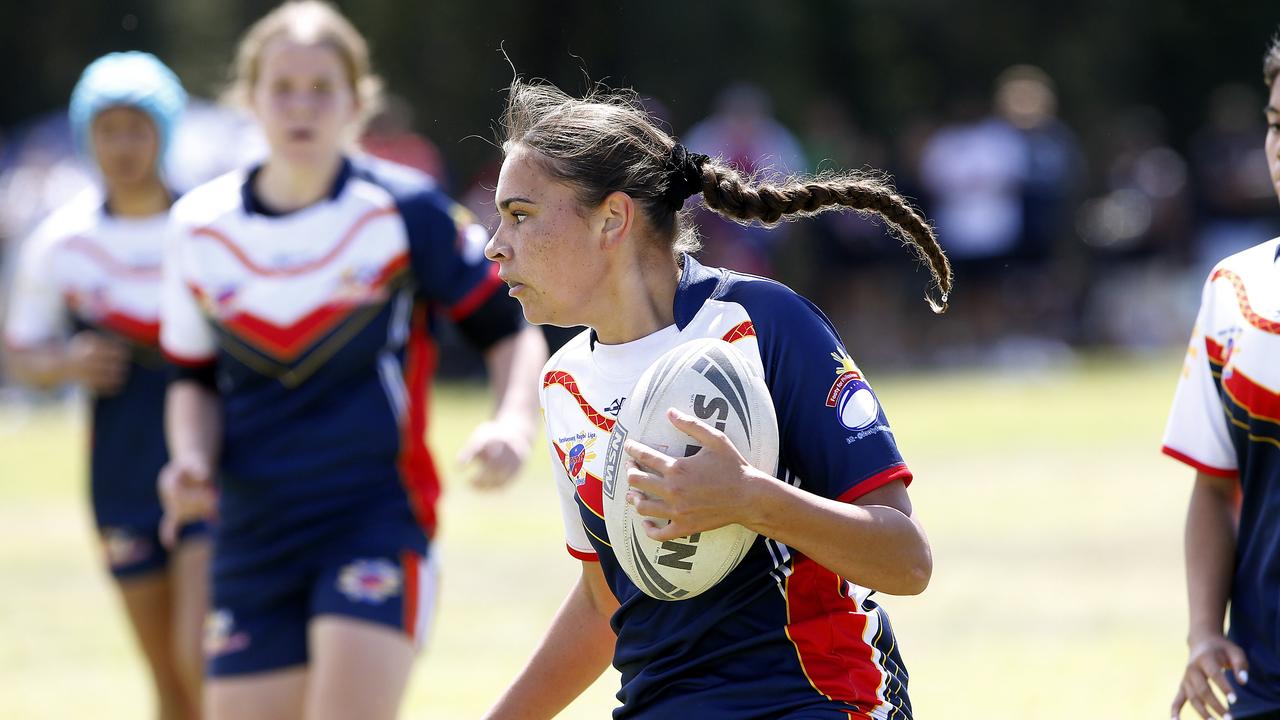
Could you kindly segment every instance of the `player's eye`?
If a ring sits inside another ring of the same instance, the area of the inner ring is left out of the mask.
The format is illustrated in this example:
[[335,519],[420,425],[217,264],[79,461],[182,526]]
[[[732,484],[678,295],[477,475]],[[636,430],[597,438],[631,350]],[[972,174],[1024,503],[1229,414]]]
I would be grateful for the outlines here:
[[318,80],[313,85],[313,90],[318,93],[326,94],[332,91],[332,85],[326,80]]
[[510,214],[513,219],[514,224],[518,225],[521,224],[528,215],[527,213],[520,211],[511,211]]

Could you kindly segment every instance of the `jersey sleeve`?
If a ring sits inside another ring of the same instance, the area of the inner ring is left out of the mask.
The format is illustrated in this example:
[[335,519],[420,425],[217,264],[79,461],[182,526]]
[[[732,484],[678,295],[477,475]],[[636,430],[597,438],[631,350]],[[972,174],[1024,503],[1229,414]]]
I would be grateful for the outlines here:
[[897,479],[909,484],[913,478],[900,453],[884,411],[870,385],[849,356],[834,328],[814,305],[794,294],[775,299],[771,322],[764,318],[757,322],[766,377],[778,416],[782,463],[798,476],[781,478],[818,495],[848,502]]
[[187,235],[180,222],[173,220],[170,225],[163,265],[160,312],[161,328],[160,336],[161,348],[166,358],[179,369],[180,377],[185,369],[196,372],[212,367],[216,360],[217,337],[208,319],[201,310],[194,291],[188,281],[191,262],[188,255]]
[[55,238],[37,231],[21,247],[8,305],[4,336],[6,345],[19,349],[34,347],[63,338],[70,328],[67,307],[56,281],[54,272]]
[[[598,555],[589,540],[575,498],[575,485],[567,473],[548,432],[547,443],[553,481],[555,485],[564,528],[566,548],[571,556],[584,561],[598,561]],[[542,403],[543,427],[547,429],[545,418],[545,400],[544,391],[539,389],[539,398]]]
[[497,265],[484,258],[484,247],[488,238],[487,231],[475,221],[466,209],[434,191],[423,190],[400,200],[399,205],[409,236],[411,264],[422,295],[440,304],[468,340],[481,350],[523,328],[523,315],[518,303],[500,291],[503,284],[497,274]]
[[1213,287],[1207,282],[1202,295],[1201,305],[1184,360],[1165,431],[1162,452],[1207,474],[1222,477],[1236,477],[1238,473],[1238,459],[1229,432],[1227,417],[1213,374],[1212,355],[1220,351],[1213,335]]

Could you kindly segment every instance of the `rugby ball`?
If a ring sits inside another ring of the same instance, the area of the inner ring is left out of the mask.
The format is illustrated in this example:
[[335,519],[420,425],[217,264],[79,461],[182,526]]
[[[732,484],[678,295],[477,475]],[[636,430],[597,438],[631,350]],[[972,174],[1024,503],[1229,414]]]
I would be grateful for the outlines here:
[[656,542],[646,535],[643,524],[645,520],[626,499],[629,487],[627,472],[634,464],[623,448],[627,439],[635,440],[674,457],[687,457],[702,449],[693,438],[676,429],[667,418],[667,410],[673,407],[723,431],[752,466],[774,475],[776,471],[779,447],[778,427],[771,396],[758,367],[732,345],[718,338],[703,338],[683,344],[662,355],[641,376],[619,413],[608,443],[602,486],[606,528],[610,544],[622,569],[641,591],[661,601],[683,600],[699,595],[723,580],[741,561],[757,538],[756,532],[735,524],[673,540]]

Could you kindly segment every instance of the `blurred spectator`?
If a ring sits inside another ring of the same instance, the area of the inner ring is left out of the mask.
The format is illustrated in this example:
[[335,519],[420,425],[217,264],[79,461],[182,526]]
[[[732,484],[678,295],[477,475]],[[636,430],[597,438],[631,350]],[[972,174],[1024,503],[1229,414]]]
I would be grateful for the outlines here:
[[388,94],[385,98],[382,107],[369,121],[360,142],[363,149],[372,155],[420,170],[433,178],[444,188],[448,185],[444,161],[438,147],[427,138],[413,131],[414,116],[411,106],[400,96]]
[[1275,196],[1270,181],[1264,149],[1259,140],[1266,132],[1263,114],[1258,110],[1266,103],[1251,87],[1232,84],[1217,88],[1209,99],[1206,124],[1192,136],[1189,151],[1191,175],[1197,195],[1198,225],[1192,255],[1196,266],[1206,269],[1218,260],[1276,235],[1278,230]]
[[[780,176],[807,170],[804,154],[796,137],[773,117],[771,100],[763,89],[747,83],[737,83],[720,92],[713,114],[690,128],[682,142],[693,151],[721,158],[746,175]],[[784,243],[790,230],[784,225],[770,231],[756,224],[745,227],[704,211],[696,218],[704,239],[703,255],[705,263],[770,277],[775,273],[774,246]]]
[[1070,230],[1074,208],[1084,175],[1084,159],[1075,135],[1057,116],[1057,98],[1052,79],[1042,69],[1029,65],[1016,65],[1004,71],[997,80],[995,103],[997,114],[1011,125],[1022,137],[1025,147],[1026,163],[1023,181],[1023,228],[1017,254],[1025,259],[1045,260],[1060,246]]

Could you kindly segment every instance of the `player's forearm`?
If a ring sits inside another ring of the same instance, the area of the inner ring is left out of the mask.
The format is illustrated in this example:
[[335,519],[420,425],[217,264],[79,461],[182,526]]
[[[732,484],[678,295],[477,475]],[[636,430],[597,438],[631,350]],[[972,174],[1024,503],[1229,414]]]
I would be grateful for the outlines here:
[[609,616],[593,604],[586,580],[582,578],[569,594],[539,646],[522,671],[485,716],[491,720],[538,720],[554,717],[595,681],[610,663],[616,638],[609,624]]
[[1195,638],[1221,634],[1230,593],[1234,564],[1235,540],[1235,525],[1232,495],[1235,480],[1225,480],[1198,474],[1189,506],[1186,527],[1185,542],[1189,611],[1189,640],[1193,642]]
[[856,505],[820,497],[762,474],[750,495],[754,516],[747,524],[751,529],[797,550],[842,577],[860,586],[895,595],[913,595],[922,592],[928,584],[932,570],[932,557],[927,537],[918,522],[897,508],[881,505]]
[[490,387],[497,402],[495,417],[509,423],[516,423],[531,430],[537,416],[538,402],[539,374],[548,356],[547,346],[541,330],[533,326],[526,326],[520,331],[496,343],[485,352],[485,359],[488,372]]
[[220,399],[216,393],[193,380],[179,380],[170,384],[166,394],[165,417],[165,431],[170,457],[197,456],[212,464],[216,462],[222,440],[222,413]]
[[50,388],[70,380],[70,367],[67,361],[67,353],[64,345],[46,345],[45,346],[19,349],[11,348],[6,351],[7,368],[10,374],[17,382],[32,387],[43,389]]

